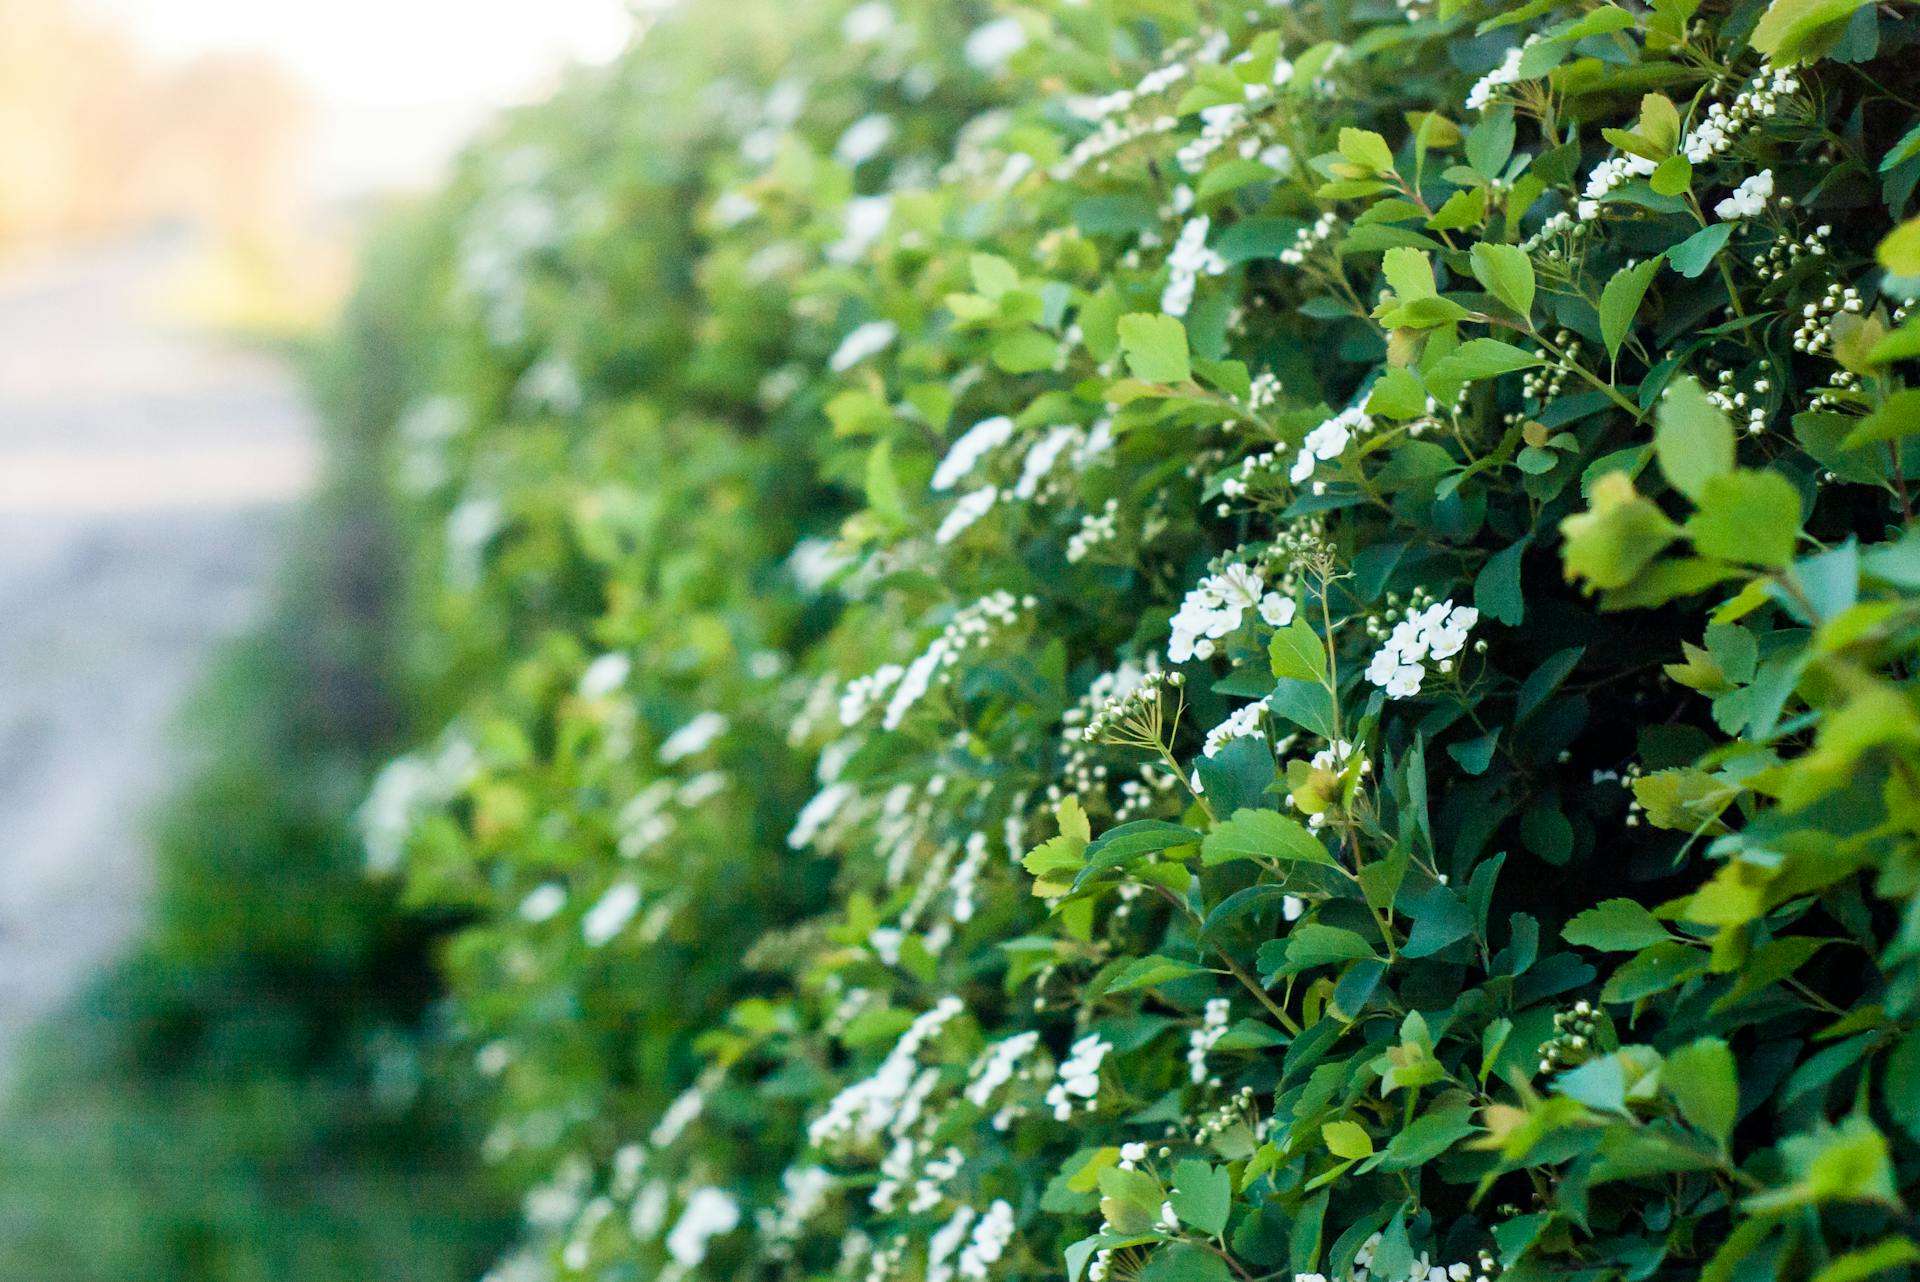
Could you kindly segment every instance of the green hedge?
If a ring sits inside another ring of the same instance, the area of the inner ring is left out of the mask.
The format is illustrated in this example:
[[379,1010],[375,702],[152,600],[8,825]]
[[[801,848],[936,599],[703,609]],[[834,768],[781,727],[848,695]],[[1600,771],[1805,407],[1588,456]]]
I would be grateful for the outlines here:
[[512,120],[470,158],[449,196],[448,248],[413,313],[437,354],[401,425],[418,602],[409,657],[445,712],[445,730],[386,768],[362,812],[374,869],[469,922],[445,950],[456,1033],[491,1104],[487,1152],[525,1192],[526,1235],[495,1278],[1054,1277],[1189,1282],[1316,1278],[1851,1279],[1913,1271],[1920,1144],[1920,719],[1910,670],[1920,629],[1920,535],[1910,535],[1920,230],[1906,218],[1920,171],[1920,15],[1852,0],[1495,5],[1486,0],[747,3],[674,10],[619,64]]

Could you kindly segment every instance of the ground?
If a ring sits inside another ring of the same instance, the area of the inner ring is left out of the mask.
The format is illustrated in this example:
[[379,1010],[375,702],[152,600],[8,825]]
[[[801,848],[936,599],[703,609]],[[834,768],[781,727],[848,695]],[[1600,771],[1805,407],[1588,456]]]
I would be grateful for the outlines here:
[[192,248],[177,238],[159,236],[37,259],[0,271],[0,1085],[31,1022],[84,985],[137,931],[147,885],[142,824],[163,786],[181,773],[171,719],[219,643],[242,629],[264,601],[288,504],[306,488],[314,470],[314,440],[298,387],[284,366],[269,356],[169,326],[155,300]]

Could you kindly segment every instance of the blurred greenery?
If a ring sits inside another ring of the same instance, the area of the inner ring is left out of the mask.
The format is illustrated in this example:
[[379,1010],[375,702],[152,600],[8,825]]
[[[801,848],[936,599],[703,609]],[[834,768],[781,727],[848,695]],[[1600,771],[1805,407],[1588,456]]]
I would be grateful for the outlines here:
[[407,684],[392,660],[391,634],[400,613],[382,468],[392,403],[416,354],[395,318],[423,258],[430,219],[401,215],[379,237],[343,345],[307,354],[329,431],[330,476],[289,539],[289,566],[266,621],[222,656],[186,719],[187,781],[154,823],[155,888],[148,932],[129,957],[39,1032],[24,1056],[14,1101],[0,1124],[0,1278],[25,1282],[435,1282],[476,1277],[508,1231],[506,1208],[477,1169],[457,1098],[420,1092],[437,993],[430,955],[447,923],[400,912],[390,894],[365,880],[353,817],[372,765],[415,724]]

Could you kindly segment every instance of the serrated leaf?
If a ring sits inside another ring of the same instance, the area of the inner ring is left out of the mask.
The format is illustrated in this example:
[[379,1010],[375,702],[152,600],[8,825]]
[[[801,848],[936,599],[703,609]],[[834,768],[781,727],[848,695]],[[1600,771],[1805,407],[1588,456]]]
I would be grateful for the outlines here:
[[1109,993],[1123,992],[1156,986],[1198,974],[1210,973],[1207,968],[1196,964],[1156,954],[1134,959],[1106,986]]
[[1270,667],[1274,677],[1280,679],[1292,678],[1324,683],[1329,669],[1325,644],[1303,616],[1297,613],[1288,626],[1277,630],[1269,644]]
[[1133,313],[1120,317],[1117,326],[1119,341],[1129,369],[1138,378],[1151,383],[1170,384],[1187,382],[1191,373],[1187,334],[1181,321],[1172,317],[1148,313]]
[[1324,845],[1301,824],[1275,811],[1254,809],[1241,809],[1215,827],[1202,841],[1202,862],[1208,867],[1239,859],[1277,859],[1285,861],[1314,863],[1333,866],[1335,861]]
[[1497,298],[1523,319],[1530,317],[1536,290],[1535,274],[1530,258],[1518,246],[1483,242],[1472,246],[1471,265],[1476,278]]
[[1710,479],[1733,471],[1736,439],[1726,413],[1710,401],[1696,379],[1686,374],[1669,384],[1660,402],[1656,418],[1655,441],[1656,460],[1668,482],[1697,503]]
[[1604,287],[1598,309],[1603,338],[1611,358],[1617,359],[1619,350],[1631,329],[1638,310],[1663,260],[1656,257],[1616,273]]
[[1630,898],[1612,898],[1576,915],[1562,930],[1562,937],[1570,943],[1603,951],[1635,951],[1671,938],[1670,933],[1648,909]]
[[1182,1159],[1175,1167],[1169,1199],[1180,1222],[1198,1229],[1211,1236],[1216,1236],[1225,1230],[1232,1197],[1232,1180],[1227,1170],[1197,1159]]
[[1503,342],[1487,338],[1477,338],[1463,344],[1439,360],[1428,373],[1428,383],[1456,385],[1480,380],[1539,366],[1545,363],[1540,356]]

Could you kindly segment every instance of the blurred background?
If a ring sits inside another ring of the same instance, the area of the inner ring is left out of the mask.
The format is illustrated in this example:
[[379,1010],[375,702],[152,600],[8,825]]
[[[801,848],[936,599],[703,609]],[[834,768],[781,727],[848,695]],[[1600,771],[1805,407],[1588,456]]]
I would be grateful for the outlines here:
[[476,1276],[507,1224],[469,1164],[472,1140],[417,1092],[432,923],[401,915],[360,879],[350,813],[380,752],[407,732],[409,695],[382,642],[393,613],[377,452],[349,405],[320,422],[308,386],[325,391],[325,356],[316,341],[343,300],[362,236],[442,179],[461,147],[502,110],[545,94],[569,66],[613,59],[644,19],[624,0],[0,0],[0,816],[0,1282],[455,1278]]

